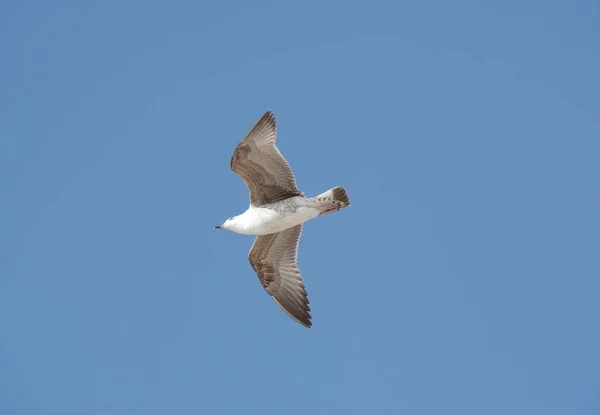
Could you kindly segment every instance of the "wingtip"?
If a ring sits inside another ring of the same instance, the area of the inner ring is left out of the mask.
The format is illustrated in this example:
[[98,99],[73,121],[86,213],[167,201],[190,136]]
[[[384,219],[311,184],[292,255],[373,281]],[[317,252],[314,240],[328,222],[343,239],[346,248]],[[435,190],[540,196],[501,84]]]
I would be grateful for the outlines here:
[[276,119],[274,113],[271,109],[267,109],[267,110],[263,115],[261,118],[261,120],[268,120],[274,122],[272,123],[276,123]]
[[302,321],[302,320],[297,319],[293,317],[292,317],[294,320],[303,326],[307,328],[311,328],[312,326],[312,322],[309,320]]
[[277,300],[274,296],[270,296],[274,301],[285,313],[289,317],[298,323],[307,328],[312,328],[312,320],[311,322],[312,317],[309,313],[310,309],[307,305],[305,312],[305,315],[301,317],[300,316],[296,316],[289,311],[283,306],[281,302]]

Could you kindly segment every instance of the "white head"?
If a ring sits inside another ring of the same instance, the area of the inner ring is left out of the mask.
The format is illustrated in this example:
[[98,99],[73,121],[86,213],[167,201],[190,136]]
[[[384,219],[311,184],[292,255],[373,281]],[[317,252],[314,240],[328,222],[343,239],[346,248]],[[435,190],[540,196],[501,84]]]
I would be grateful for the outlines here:
[[224,229],[239,233],[242,229],[242,225],[240,219],[239,221],[239,216],[228,218],[223,224],[215,226],[215,229]]

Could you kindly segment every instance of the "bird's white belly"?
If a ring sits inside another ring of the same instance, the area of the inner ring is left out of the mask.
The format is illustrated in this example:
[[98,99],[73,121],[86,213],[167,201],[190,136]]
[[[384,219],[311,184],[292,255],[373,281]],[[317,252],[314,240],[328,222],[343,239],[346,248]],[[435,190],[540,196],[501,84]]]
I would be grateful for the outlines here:
[[254,235],[263,235],[277,233],[305,222],[319,215],[319,210],[313,207],[303,206],[299,206],[292,210],[275,210],[267,208],[258,207],[254,207],[246,213],[249,219],[243,233]]

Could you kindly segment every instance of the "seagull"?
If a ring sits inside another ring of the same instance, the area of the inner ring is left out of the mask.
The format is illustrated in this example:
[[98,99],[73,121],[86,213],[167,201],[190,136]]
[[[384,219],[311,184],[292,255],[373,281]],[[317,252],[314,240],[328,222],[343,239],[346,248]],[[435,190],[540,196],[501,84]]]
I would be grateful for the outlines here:
[[304,222],[319,216],[336,212],[351,205],[349,198],[344,187],[335,187],[313,198],[308,198],[298,189],[294,175],[288,163],[276,146],[276,122],[274,114],[269,109],[249,131],[236,148],[230,162],[231,169],[243,179],[249,191],[250,205],[244,213],[230,218],[214,228],[227,230],[240,234],[257,236],[248,255],[249,261],[263,287],[281,309],[294,320],[306,327],[312,327],[308,297],[302,275],[297,265],[297,250]]

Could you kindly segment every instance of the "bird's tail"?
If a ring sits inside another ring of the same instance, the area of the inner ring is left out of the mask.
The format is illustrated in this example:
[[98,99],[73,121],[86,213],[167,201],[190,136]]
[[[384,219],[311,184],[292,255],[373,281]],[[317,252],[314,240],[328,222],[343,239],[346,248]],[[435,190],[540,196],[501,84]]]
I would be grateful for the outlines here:
[[311,202],[318,208],[322,210],[321,215],[334,212],[346,207],[350,206],[350,201],[346,191],[343,187],[335,187],[317,196],[310,199],[310,203]]

